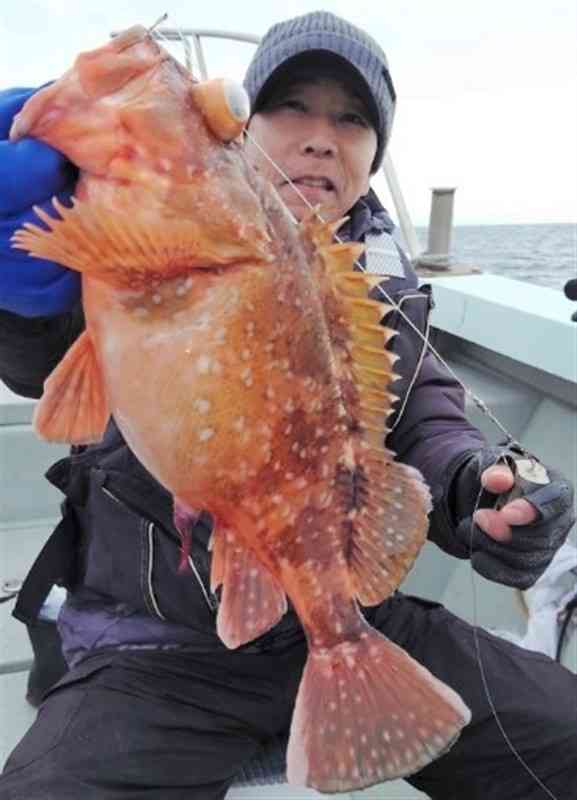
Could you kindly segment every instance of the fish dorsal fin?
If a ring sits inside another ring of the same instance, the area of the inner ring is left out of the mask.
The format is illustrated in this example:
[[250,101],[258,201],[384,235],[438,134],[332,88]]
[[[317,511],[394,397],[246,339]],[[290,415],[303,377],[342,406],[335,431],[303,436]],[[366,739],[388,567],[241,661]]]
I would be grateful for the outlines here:
[[353,270],[362,248],[358,243],[332,243],[333,226],[322,226],[310,219],[305,224],[306,232],[317,247],[318,259],[316,269],[322,291],[330,340],[337,364],[346,419],[351,433],[352,447],[340,466],[338,483],[342,503],[347,512],[350,533],[349,566],[353,590],[363,606],[377,604],[393,592],[408,572],[426,538],[430,502],[428,492],[418,472],[393,460],[395,455],[384,446],[388,431],[387,420],[397,399],[390,387],[398,377],[393,370],[398,357],[386,347],[396,332],[382,324],[383,317],[393,309],[390,305],[370,299],[369,292],[385,278]]
[[40,436],[49,441],[76,444],[86,444],[101,441],[110,413],[101,372],[90,335],[85,330],[68,351],[60,363],[45,382],[43,395],[35,411],[34,426]]
[[212,535],[211,546],[212,551],[211,588],[213,592],[222,584],[222,594],[217,619],[217,632],[224,644],[230,648],[236,648],[264,634],[278,622],[287,610],[287,599],[284,591],[270,573],[230,529],[220,529],[216,528]]

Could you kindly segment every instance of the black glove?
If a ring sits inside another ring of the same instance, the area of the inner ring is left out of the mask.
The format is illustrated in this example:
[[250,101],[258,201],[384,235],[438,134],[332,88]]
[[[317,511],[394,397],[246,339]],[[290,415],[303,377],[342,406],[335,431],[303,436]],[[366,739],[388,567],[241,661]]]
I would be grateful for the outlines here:
[[[484,577],[495,582],[521,589],[526,589],[533,585],[548,567],[557,551],[565,541],[570,530],[575,521],[573,487],[558,470],[545,466],[550,482],[543,485],[520,482],[520,492],[517,496],[526,499],[537,509],[538,517],[532,524],[512,526],[512,540],[507,542],[496,541],[485,533],[473,522],[472,517],[481,488],[480,477],[485,469],[497,463],[506,463],[511,467],[511,461],[520,455],[516,448],[490,447],[473,454],[460,469],[454,481],[452,492],[457,521],[456,536],[458,551],[452,550],[458,557],[467,558],[471,556],[472,567]],[[500,496],[482,490],[477,508],[493,508]]]

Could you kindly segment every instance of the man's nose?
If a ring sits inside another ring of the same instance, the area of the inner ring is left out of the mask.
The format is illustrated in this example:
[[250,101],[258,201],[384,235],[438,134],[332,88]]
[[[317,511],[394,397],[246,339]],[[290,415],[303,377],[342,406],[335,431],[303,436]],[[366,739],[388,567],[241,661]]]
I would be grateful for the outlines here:
[[325,158],[335,155],[337,151],[337,145],[332,128],[328,122],[322,121],[316,121],[308,126],[302,139],[300,148],[302,154]]

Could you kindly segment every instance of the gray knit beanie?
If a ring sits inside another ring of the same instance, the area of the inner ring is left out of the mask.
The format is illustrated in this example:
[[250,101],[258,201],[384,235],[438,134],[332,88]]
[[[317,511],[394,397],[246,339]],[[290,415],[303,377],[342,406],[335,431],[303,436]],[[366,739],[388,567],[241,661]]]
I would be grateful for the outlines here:
[[372,172],[376,171],[381,164],[390,133],[395,109],[396,95],[389,72],[386,57],[379,45],[367,34],[347,21],[329,12],[317,11],[279,23],[270,28],[261,41],[246,72],[244,84],[250,99],[253,112],[258,109],[263,90],[280,67],[284,66],[288,60],[312,51],[322,51],[333,54],[347,63],[360,80],[370,103],[370,111],[374,120],[378,143],[376,155],[372,167]]

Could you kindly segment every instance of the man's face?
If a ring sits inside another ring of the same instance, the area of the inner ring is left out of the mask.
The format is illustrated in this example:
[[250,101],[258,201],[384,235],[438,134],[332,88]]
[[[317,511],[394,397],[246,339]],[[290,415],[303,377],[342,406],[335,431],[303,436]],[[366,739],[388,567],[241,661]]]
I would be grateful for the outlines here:
[[253,116],[249,125],[245,148],[249,160],[276,188],[285,204],[297,220],[301,220],[308,209],[307,204],[251,141],[251,136],[291,180],[312,206],[321,205],[321,213],[326,221],[335,221],[346,215],[356,201],[368,191],[370,172],[377,146],[377,137],[362,101],[340,82],[329,77],[296,83],[278,90],[264,108]]

